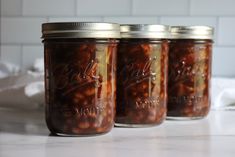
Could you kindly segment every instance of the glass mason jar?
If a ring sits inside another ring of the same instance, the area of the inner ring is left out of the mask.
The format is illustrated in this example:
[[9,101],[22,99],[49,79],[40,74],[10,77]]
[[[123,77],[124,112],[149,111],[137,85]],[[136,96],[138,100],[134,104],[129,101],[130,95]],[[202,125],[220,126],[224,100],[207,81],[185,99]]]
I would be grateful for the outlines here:
[[69,23],[46,23],[42,25],[43,41],[44,45],[45,67],[45,80],[46,102],[46,120],[48,128],[53,134],[65,136],[76,136],[102,134],[110,131],[114,124],[115,108],[116,77],[115,73],[116,65],[116,52],[118,40],[116,39],[120,37],[120,28],[118,24],[104,23],[96,23],[73,22]]
[[117,58],[117,110],[115,122],[115,126],[128,127],[140,127],[156,125],[162,123],[165,118],[166,114],[167,85],[167,76],[168,54],[168,47],[169,27],[161,25],[140,25],[121,25],[121,38],[122,38],[118,47]]
[[213,28],[205,26],[172,26],[171,31],[171,39],[169,49],[169,64],[168,87],[168,92],[167,119],[176,119],[180,120],[189,119],[199,119],[204,117],[208,114],[210,107],[210,101],[211,97],[210,95],[211,73],[212,52],[212,48]]

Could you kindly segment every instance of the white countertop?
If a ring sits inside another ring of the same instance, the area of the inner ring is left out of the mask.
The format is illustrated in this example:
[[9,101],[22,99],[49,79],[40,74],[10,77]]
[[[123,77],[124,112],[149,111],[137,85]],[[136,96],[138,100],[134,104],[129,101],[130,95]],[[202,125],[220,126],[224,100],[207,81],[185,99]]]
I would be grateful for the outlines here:
[[235,157],[235,111],[211,111],[208,117],[202,120],[186,121],[166,121],[160,126],[148,128],[115,128],[109,133],[101,136],[85,137],[61,137],[49,136],[49,133],[44,122],[44,116],[42,111],[20,111],[4,110],[0,109],[0,157],[9,157],[13,156],[26,157],[28,156],[33,157],[60,157],[64,156],[69,157],[84,157],[88,156],[95,157],[113,157],[117,156],[124,157],[152,157],[150,156],[159,157],[211,157]]

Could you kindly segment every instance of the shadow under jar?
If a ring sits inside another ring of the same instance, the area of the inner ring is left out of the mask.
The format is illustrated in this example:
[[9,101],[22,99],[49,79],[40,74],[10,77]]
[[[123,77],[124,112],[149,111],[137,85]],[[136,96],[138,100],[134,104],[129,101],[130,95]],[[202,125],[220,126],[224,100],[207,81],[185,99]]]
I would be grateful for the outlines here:
[[45,80],[46,102],[46,119],[47,125],[52,134],[64,136],[83,136],[101,134],[110,131],[114,124],[115,108],[116,77],[115,73],[116,65],[116,58],[117,40],[120,36],[119,24],[101,23],[86,23],[72,22],[70,23],[46,23],[42,25],[43,41],[44,45],[45,67]]
[[211,97],[210,95],[211,73],[212,52],[212,48],[213,28],[205,26],[172,26],[171,31],[171,39],[169,49],[169,64],[168,87],[168,92],[167,119],[184,120],[195,119],[199,119],[205,117],[208,113],[210,109],[210,101]]
[[128,127],[136,127],[153,126],[162,123],[166,115],[167,83],[168,48],[169,27],[161,25],[121,25],[121,38],[122,38],[118,47],[117,60],[117,110],[115,122],[115,126]]

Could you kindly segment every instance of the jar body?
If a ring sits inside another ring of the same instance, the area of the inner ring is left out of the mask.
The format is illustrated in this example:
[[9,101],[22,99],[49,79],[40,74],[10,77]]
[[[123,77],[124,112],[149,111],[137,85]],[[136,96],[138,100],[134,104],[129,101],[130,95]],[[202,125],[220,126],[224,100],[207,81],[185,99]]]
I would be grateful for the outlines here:
[[150,126],[160,124],[164,120],[166,115],[167,81],[168,50],[168,40],[130,39],[128,40],[122,39],[118,47],[117,60],[117,113],[115,123],[116,126],[131,127],[135,127]]
[[186,39],[175,39],[171,40],[169,48],[169,65],[168,96],[168,103],[167,108],[168,110],[167,115],[168,119],[196,119],[205,117],[208,113],[210,108],[210,101],[211,97],[210,95],[211,73],[212,51],[212,40]]
[[90,135],[106,133],[113,127],[115,112],[115,104],[116,80],[114,71],[116,64],[116,53],[117,41],[108,39],[107,40],[85,39],[50,39],[44,40],[45,72],[46,105],[46,120],[48,128],[53,134],[62,135]]

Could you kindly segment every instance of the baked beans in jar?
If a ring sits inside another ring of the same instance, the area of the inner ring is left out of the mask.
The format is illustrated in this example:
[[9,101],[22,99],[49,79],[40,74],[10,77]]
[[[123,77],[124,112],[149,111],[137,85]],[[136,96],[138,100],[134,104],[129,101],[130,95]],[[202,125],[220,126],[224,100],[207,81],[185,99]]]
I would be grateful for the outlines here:
[[168,47],[169,27],[161,25],[140,25],[121,25],[120,29],[121,31],[121,40],[118,47],[117,58],[117,110],[115,122],[115,126],[126,127],[138,127],[153,126],[162,123],[165,118],[166,114],[167,86],[167,76],[168,54]]
[[178,120],[191,119],[199,119],[205,117],[208,113],[210,109],[211,96],[210,95],[211,73],[212,52],[212,48],[213,28],[205,26],[172,26],[171,31],[171,37],[169,49],[169,59],[168,92],[167,119],[174,119]]
[[48,127],[52,134],[64,136],[86,136],[106,133],[111,130],[114,124],[115,110],[116,77],[115,73],[116,65],[116,52],[118,40],[116,39],[120,37],[120,29],[119,24],[103,23],[68,22],[70,23],[46,23],[42,25],[43,41],[44,45],[45,67],[46,115],[46,122]]

